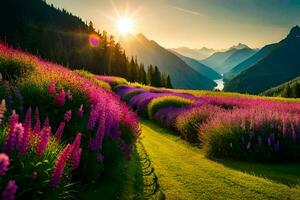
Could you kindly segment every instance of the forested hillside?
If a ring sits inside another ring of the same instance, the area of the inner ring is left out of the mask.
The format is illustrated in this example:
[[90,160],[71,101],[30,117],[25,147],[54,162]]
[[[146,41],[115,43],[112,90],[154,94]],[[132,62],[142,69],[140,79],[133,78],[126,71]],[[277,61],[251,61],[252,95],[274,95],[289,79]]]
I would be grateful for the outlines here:
[[[151,84],[151,74],[147,74],[147,69],[141,64],[137,63],[134,58],[127,58],[125,52],[113,36],[104,31],[95,30],[92,22],[85,22],[80,18],[73,15],[65,10],[60,10],[42,0],[29,0],[25,1],[13,0],[2,0],[0,8],[0,39],[13,46],[35,54],[41,57],[69,67],[73,69],[85,69],[94,73],[119,76],[126,78],[131,81],[137,81],[146,84]],[[163,81],[156,86],[166,86]],[[161,79],[166,80],[168,75],[163,75]]]

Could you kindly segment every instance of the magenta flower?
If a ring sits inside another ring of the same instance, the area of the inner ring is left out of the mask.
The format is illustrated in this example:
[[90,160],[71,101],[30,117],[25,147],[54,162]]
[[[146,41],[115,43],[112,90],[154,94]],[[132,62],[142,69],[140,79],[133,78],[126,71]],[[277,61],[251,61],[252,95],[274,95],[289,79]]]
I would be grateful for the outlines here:
[[72,168],[73,170],[77,169],[80,163],[81,156],[82,152],[82,148],[78,148],[74,153],[73,151],[72,160]]
[[21,123],[17,123],[19,124],[16,124],[14,130],[16,138],[16,142],[19,149],[20,150],[23,144],[24,140],[23,141],[24,137],[24,128],[22,124]]
[[24,140],[18,145],[20,145],[19,147],[20,153],[24,155],[28,150],[30,137],[31,135],[31,113],[32,111],[30,107],[27,111],[24,121],[24,132],[22,140]]
[[48,95],[52,95],[56,94],[55,83],[54,81],[51,81],[48,89]]
[[14,200],[15,198],[16,193],[17,189],[17,186],[14,180],[10,180],[7,185],[5,189],[2,194],[2,199],[5,200]]
[[71,110],[67,111],[64,115],[64,119],[67,123],[68,122],[71,120],[72,116],[72,111]]
[[17,115],[14,110],[13,113],[10,119],[8,127],[8,132],[5,138],[4,143],[4,149],[6,152],[10,152],[16,147],[17,141],[17,137],[15,131],[15,126],[18,122],[18,115]]
[[83,104],[81,104],[78,110],[78,115],[81,119],[83,116],[84,111],[83,108]]
[[0,176],[4,176],[7,171],[8,171],[10,163],[9,158],[7,155],[8,154],[2,153],[0,153]]
[[55,134],[55,137],[58,138],[56,139],[60,141],[65,127],[65,122],[61,122]]
[[55,97],[55,103],[58,104],[56,105],[60,107],[64,106],[65,102],[65,99],[66,95],[63,89],[61,92],[56,94]]
[[49,127],[50,127],[50,122],[48,117],[47,116],[43,124],[43,129]]
[[36,122],[34,126],[33,133],[36,134],[40,132],[41,126],[40,117],[38,108],[36,108],[35,112],[35,116]]
[[2,124],[4,117],[4,115],[6,111],[6,104],[4,98],[1,102],[0,107],[0,126]]
[[67,96],[66,94],[68,101],[70,101],[72,100],[72,97],[70,89],[67,91]]
[[49,141],[50,134],[51,132],[51,128],[49,127],[45,127],[47,128],[43,128],[40,134],[39,142],[38,143],[36,149],[36,153],[38,157],[39,155],[39,157],[43,155],[45,151],[46,147],[47,148]]
[[70,156],[72,149],[72,147],[69,143],[61,152],[58,157],[55,164],[51,179],[49,183],[49,186],[52,187],[57,187],[59,184],[64,171],[65,167]]

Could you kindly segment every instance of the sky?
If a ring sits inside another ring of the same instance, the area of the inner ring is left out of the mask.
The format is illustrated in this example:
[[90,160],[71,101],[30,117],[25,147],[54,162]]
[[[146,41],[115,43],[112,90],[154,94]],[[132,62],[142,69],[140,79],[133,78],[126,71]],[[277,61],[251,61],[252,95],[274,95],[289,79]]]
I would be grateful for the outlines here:
[[156,41],[163,46],[168,48],[183,47],[198,48],[205,47],[217,49],[224,49],[239,43],[243,43],[254,48],[260,48],[267,44],[277,42],[286,36],[291,28],[296,25],[300,25],[300,0],[47,0],[48,3],[53,3],[56,7],[63,8],[82,18],[85,21],[93,21],[94,27],[100,30],[105,30],[114,35],[119,35],[116,25],[119,18],[126,16],[133,20],[133,34],[142,33],[148,38]]

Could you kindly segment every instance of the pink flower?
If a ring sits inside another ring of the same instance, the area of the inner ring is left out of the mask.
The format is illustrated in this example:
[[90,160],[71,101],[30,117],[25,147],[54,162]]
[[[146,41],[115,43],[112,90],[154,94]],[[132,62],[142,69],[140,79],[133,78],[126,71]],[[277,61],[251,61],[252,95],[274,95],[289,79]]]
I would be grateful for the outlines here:
[[7,185],[5,189],[2,194],[2,199],[5,200],[13,200],[15,199],[15,195],[17,190],[17,186],[14,180],[10,180]]
[[81,119],[83,116],[84,111],[83,108],[83,104],[81,104],[78,110],[78,115]]
[[65,126],[65,122],[61,122],[60,125],[57,130],[55,134],[55,137],[58,138],[56,139],[60,141],[61,139],[61,137],[63,133]]
[[72,97],[70,89],[67,91],[67,97],[68,101],[71,101],[72,99]]
[[57,187],[59,184],[64,170],[71,153],[72,149],[72,147],[69,143],[60,153],[56,161],[52,175],[49,185],[51,187]]
[[0,107],[0,126],[2,124],[4,117],[4,115],[6,111],[6,104],[4,98],[1,102]]
[[22,141],[19,145],[20,145],[19,148],[21,154],[25,154],[28,150],[30,137],[31,135],[31,109],[30,107],[27,111],[24,121],[24,132],[23,136]]
[[64,119],[67,123],[68,122],[71,120],[72,116],[72,111],[71,110],[67,111],[64,115]]
[[64,106],[65,102],[65,99],[66,95],[63,89],[61,92],[56,94],[55,97],[55,103],[58,104],[56,105],[60,107]]
[[51,132],[51,128],[49,127],[47,127],[43,129],[42,130],[40,134],[40,138],[36,148],[36,152],[37,156],[42,156],[44,153],[46,148],[47,148],[49,141],[50,134]]
[[10,164],[9,157],[8,158],[7,154],[3,153],[0,153],[0,176],[4,176],[5,174],[8,170]]
[[52,95],[51,94],[53,95],[56,94],[55,83],[54,81],[51,81],[48,89],[48,95]]

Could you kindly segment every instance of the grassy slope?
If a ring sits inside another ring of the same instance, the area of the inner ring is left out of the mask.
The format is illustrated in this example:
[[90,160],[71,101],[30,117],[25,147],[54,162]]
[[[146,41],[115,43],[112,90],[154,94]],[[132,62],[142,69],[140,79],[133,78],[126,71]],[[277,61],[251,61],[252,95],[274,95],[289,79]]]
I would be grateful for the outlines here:
[[205,158],[203,152],[197,148],[191,146],[176,136],[172,135],[165,130],[158,127],[152,123],[147,121],[142,122],[143,139],[142,141],[155,169],[157,175],[162,189],[167,199],[300,199],[300,188],[297,186],[300,182],[300,164],[272,165],[244,163],[233,161],[213,161]]

